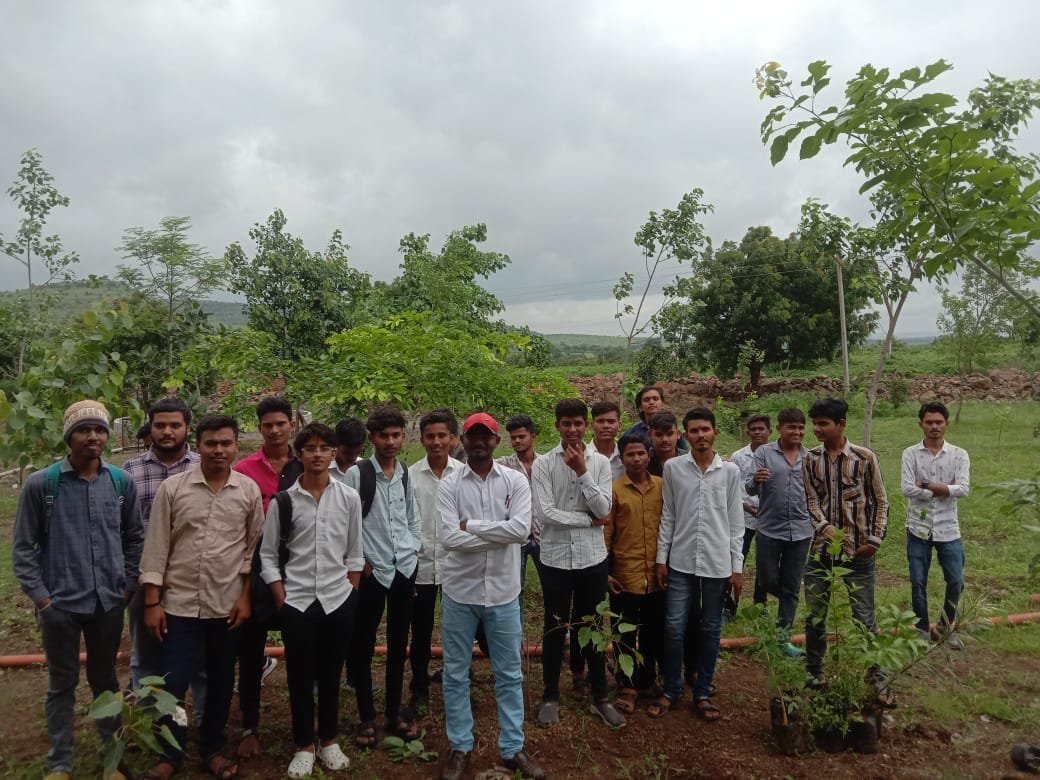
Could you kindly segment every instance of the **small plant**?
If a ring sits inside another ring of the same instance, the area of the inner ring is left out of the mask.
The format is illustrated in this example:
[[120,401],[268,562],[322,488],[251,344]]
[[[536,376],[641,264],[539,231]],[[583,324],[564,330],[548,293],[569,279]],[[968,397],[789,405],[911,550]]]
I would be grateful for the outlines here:
[[623,635],[635,632],[638,628],[634,624],[623,622],[621,616],[610,609],[609,597],[596,605],[596,615],[583,615],[582,622],[576,626],[570,626],[571,629],[578,628],[578,644],[583,648],[591,644],[596,651],[605,654],[609,652],[613,654],[616,664],[626,677],[632,677],[636,662],[643,663],[643,657],[640,652],[623,641]]
[[389,759],[396,763],[411,763],[430,762],[436,759],[439,754],[435,751],[426,750],[423,741],[426,735],[425,728],[416,739],[408,740],[395,736],[387,736],[380,745],[382,749],[387,750]]
[[[1030,524],[1024,524],[1022,528],[1039,535],[1040,533],[1040,474],[1030,479],[1015,479],[989,486],[985,491],[990,495],[1003,498],[1005,502],[999,508],[1000,512],[1007,515],[1025,515],[1034,522]],[[1040,548],[1029,563],[1029,576],[1034,581],[1040,581]]]
[[158,724],[159,719],[170,716],[180,725],[187,726],[187,715],[174,696],[162,688],[165,683],[164,677],[150,676],[142,679],[138,687],[127,693],[108,691],[102,692],[94,701],[89,710],[89,716],[97,721],[120,716],[121,724],[114,734],[104,756],[104,771],[106,775],[113,773],[122,760],[128,744],[132,742],[160,756],[165,754],[161,740],[177,750],[182,749],[167,724]]

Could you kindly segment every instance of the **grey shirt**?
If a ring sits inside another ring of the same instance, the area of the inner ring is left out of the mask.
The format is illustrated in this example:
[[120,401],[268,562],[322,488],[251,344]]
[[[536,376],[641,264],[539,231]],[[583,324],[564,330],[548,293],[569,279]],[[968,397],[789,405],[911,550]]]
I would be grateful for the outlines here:
[[[794,465],[788,461],[778,442],[770,442],[759,447],[754,453],[751,474],[746,478],[745,485],[748,493],[760,497],[756,532],[772,539],[787,541],[798,541],[812,537],[813,529],[807,507],[803,469],[803,462],[807,449],[801,445]],[[770,478],[764,483],[754,482],[754,472],[762,468],[770,469]]]
[[55,606],[64,611],[80,614],[93,614],[99,606],[107,611],[123,603],[124,591],[137,591],[139,563],[143,546],[144,534],[134,480],[125,473],[126,489],[121,508],[115,485],[108,470],[117,468],[102,461],[98,474],[91,481],[81,477],[66,459],[61,462],[61,470],[53,505],[49,533],[44,540],[45,469],[31,474],[24,484],[16,514],[12,553],[14,573],[25,593],[36,603],[50,597]]

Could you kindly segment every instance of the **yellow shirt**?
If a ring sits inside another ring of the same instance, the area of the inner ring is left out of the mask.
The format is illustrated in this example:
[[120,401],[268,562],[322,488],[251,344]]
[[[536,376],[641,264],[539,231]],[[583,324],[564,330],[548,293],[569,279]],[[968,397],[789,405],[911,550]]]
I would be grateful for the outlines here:
[[660,590],[655,575],[655,568],[658,534],[663,503],[662,478],[648,474],[650,482],[642,486],[638,486],[625,474],[612,482],[612,508],[603,532],[610,562],[610,575],[621,583],[623,590],[629,593],[644,594]]

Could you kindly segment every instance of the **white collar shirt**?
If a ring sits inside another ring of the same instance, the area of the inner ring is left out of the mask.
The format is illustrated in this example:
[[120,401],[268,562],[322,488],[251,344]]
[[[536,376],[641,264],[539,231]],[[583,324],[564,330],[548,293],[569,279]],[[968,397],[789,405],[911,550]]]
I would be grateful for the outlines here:
[[[608,460],[611,468],[612,481],[624,475],[626,471],[621,459],[620,453],[616,443],[614,443],[613,453],[609,456]],[[594,440],[592,440],[586,446],[586,452],[593,453],[599,453]]]
[[361,501],[356,490],[332,478],[318,501],[296,481],[288,490],[292,509],[292,521],[288,541],[288,559],[283,577],[279,567],[280,523],[278,501],[269,502],[260,553],[262,578],[267,584],[283,579],[287,604],[302,612],[317,600],[327,615],[348,600],[353,588],[347,576],[348,572],[362,572],[365,564],[362,546]]
[[437,505],[439,484],[448,475],[464,465],[450,456],[441,477],[437,476],[429,465],[428,458],[424,457],[409,468],[409,479],[414,493],[422,524],[422,545],[418,558],[418,569],[416,584],[425,585],[440,584],[445,551],[438,543],[439,517]]
[[[494,463],[486,478],[482,478],[467,465],[454,470],[439,482],[438,507],[440,522],[439,541],[445,552],[441,582],[443,594],[458,603],[491,607],[506,604],[517,599],[520,593],[520,545],[526,541],[530,532],[531,490],[527,480],[521,473]],[[466,520],[466,531],[459,528],[462,520]]]
[[726,578],[743,570],[742,548],[744,533],[743,513],[740,495],[740,470],[734,463],[726,462],[716,453],[707,470],[702,471],[689,453],[672,458],[664,466],[664,500],[659,532],[656,562],[683,573],[708,578]]
[[585,451],[586,472],[580,477],[566,464],[562,445],[559,445],[534,462],[532,477],[535,513],[541,520],[541,533],[540,556],[543,564],[559,569],[574,570],[588,568],[606,559],[607,554],[602,526],[593,526],[592,518],[606,518],[610,511],[612,499],[612,481],[609,460],[600,453]]
[[[968,495],[970,488],[970,458],[964,449],[945,442],[938,454],[933,454],[922,442],[905,449],[902,455],[901,488],[907,499],[907,531],[919,538],[940,542],[951,541],[961,538],[959,523],[957,500]],[[938,496],[931,491],[917,486],[922,481],[946,484],[949,489],[949,496]]]

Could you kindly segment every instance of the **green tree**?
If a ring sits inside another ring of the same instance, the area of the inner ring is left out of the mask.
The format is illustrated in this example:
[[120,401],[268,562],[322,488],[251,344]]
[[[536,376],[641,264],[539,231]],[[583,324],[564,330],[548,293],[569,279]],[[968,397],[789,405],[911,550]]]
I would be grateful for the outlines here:
[[102,401],[114,415],[124,407],[123,384],[127,369],[126,361],[112,347],[113,338],[119,326],[132,326],[129,306],[125,302],[116,310],[89,310],[71,324],[66,332],[51,343],[35,345],[31,367],[15,378],[8,393],[0,389],[0,420],[4,426],[0,442],[0,462],[21,467],[43,464],[66,450],[62,435],[64,410],[70,403],[90,397]]
[[185,344],[186,330],[196,330],[208,317],[201,307],[201,301],[212,291],[221,287],[223,264],[209,256],[205,250],[187,239],[191,224],[190,217],[167,217],[161,220],[159,229],[130,228],[125,231],[120,247],[125,257],[135,259],[137,266],[119,266],[117,277],[149,299],[161,303],[165,318],[162,369],[168,373],[173,367],[178,346]]
[[257,223],[248,235],[257,244],[254,258],[248,258],[238,242],[229,246],[225,254],[229,289],[246,297],[246,307],[252,329],[272,334],[278,357],[291,360],[321,354],[326,339],[330,334],[352,327],[360,318],[370,287],[369,275],[348,266],[346,245],[339,230],[334,232],[324,253],[310,252],[301,240],[285,231],[286,216],[277,208],[264,223]]
[[623,400],[634,340],[651,328],[663,305],[649,315],[643,311],[653,284],[663,265],[674,260],[679,264],[692,261],[703,251],[710,248],[710,240],[698,218],[714,210],[711,204],[703,203],[703,190],[697,188],[683,195],[675,209],[665,209],[659,214],[652,210],[647,220],[635,234],[634,242],[641,252],[645,276],[638,302],[630,303],[635,287],[635,274],[625,271],[613,289],[616,306],[615,316],[626,340],[619,394]]
[[[749,229],[740,243],[726,242],[718,250],[706,253],[691,276],[682,277],[668,290],[672,300],[655,320],[658,331],[666,343],[689,344],[702,362],[714,364],[720,372],[731,373],[746,367],[751,389],[757,390],[763,367],[770,364],[806,365],[821,359],[832,359],[840,344],[840,334],[834,263],[817,253],[815,245],[795,235],[785,240],[774,236],[768,226]],[[872,329],[874,316],[862,312],[868,301],[865,295],[856,293],[846,290],[846,306],[849,311],[849,336],[852,343],[860,343]]]
[[16,303],[13,319],[19,323],[19,335],[20,345],[16,368],[19,373],[23,370],[25,353],[31,340],[39,336],[45,308],[51,301],[39,295],[37,287],[41,286],[39,271],[43,276],[42,286],[56,280],[71,279],[70,266],[78,261],[78,254],[65,250],[58,234],[44,235],[44,229],[51,212],[58,206],[67,207],[70,199],[60,193],[54,184],[53,176],[44,168],[41,154],[34,148],[24,153],[18,175],[7,191],[22,215],[13,240],[6,240],[0,234],[0,250],[25,268],[28,288],[27,298],[24,305]]
[[[972,372],[991,366],[1003,337],[1009,335],[1013,326],[1014,309],[1012,297],[1003,286],[974,266],[967,266],[961,281],[961,291],[958,296],[946,285],[941,290],[943,310],[937,320],[937,325],[942,335],[938,345],[950,354],[962,379]],[[963,391],[958,399],[955,421],[959,421],[964,399]],[[1017,274],[1009,271],[1010,283],[1018,285]]]
[[[813,158],[825,143],[845,142],[851,150],[845,161],[866,178],[859,191],[874,191],[875,221],[871,242],[879,257],[895,251],[903,257],[878,278],[878,291],[888,291],[892,306],[889,322],[891,332],[907,294],[922,277],[936,282],[965,265],[973,265],[1001,285],[1035,315],[1040,315],[1040,305],[1035,294],[1009,285],[1001,271],[1014,268],[1036,275],[1036,265],[1022,263],[1029,249],[1040,236],[1040,156],[1017,153],[1012,142],[1040,104],[1040,81],[992,76],[968,94],[963,110],[957,111],[959,101],[953,95],[923,90],[952,66],[941,60],[922,69],[913,66],[895,76],[887,69],[865,64],[846,85],[843,104],[823,107],[821,93],[829,86],[829,65],[822,61],[812,62],[799,90],[779,63],[770,62],[758,69],[755,82],[761,97],[775,102],[760,129],[774,165],[785,158],[792,142],[801,136],[800,159]],[[872,424],[873,401],[869,388],[863,438],[869,447]],[[874,379],[879,379],[886,355],[883,347]]]
[[489,327],[504,307],[496,296],[482,287],[477,279],[487,279],[511,263],[507,254],[479,249],[479,245],[487,240],[487,230],[484,224],[463,227],[450,233],[437,254],[430,249],[430,234],[418,235],[410,233],[401,239],[399,249],[403,257],[400,275],[387,285],[378,287],[373,306],[378,320],[409,311],[427,312],[433,319]]

